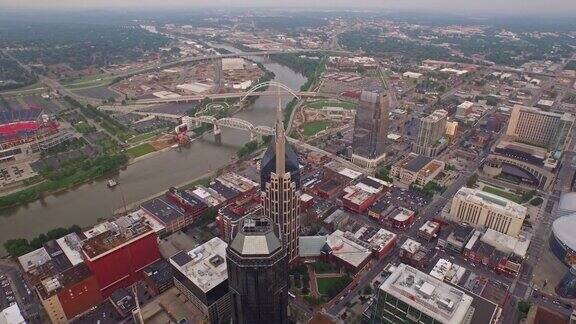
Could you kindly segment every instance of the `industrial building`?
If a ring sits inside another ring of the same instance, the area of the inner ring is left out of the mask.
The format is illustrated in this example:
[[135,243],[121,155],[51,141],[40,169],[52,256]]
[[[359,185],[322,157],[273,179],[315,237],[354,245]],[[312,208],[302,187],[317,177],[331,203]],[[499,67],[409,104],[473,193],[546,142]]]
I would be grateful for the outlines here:
[[463,187],[454,195],[449,212],[443,215],[448,219],[458,222],[462,222],[467,223],[474,227],[485,229],[489,228],[514,237],[518,236],[525,217],[528,210],[523,206],[499,196],[486,192],[471,188]]
[[174,284],[188,300],[208,318],[209,323],[223,323],[230,320],[231,312],[231,300],[228,285],[228,278],[226,262],[226,252],[227,244],[219,238],[213,238],[207,242],[189,251],[181,251],[170,257],[169,261],[174,269]]
[[227,249],[227,266],[230,292],[232,301],[232,313],[233,323],[245,324],[288,323],[287,313],[288,303],[288,256],[280,241],[274,233],[273,223],[270,219],[255,215],[244,219],[238,233]]

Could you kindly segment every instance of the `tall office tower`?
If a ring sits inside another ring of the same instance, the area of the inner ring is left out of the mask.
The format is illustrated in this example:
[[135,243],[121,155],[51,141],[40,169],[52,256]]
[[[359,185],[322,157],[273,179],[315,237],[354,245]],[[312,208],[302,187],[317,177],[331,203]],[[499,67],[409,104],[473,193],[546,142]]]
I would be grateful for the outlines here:
[[537,108],[515,105],[511,114],[506,134],[510,138],[515,141],[539,147],[547,148],[550,151],[562,151],[567,140],[575,120],[574,115],[567,113],[560,113],[543,111]]
[[[264,216],[269,217],[273,222],[279,237],[287,251],[289,264],[295,261],[298,256],[298,238],[300,229],[299,208],[299,181],[298,160],[296,155],[290,148],[291,154],[287,153],[286,139],[280,100],[279,97],[275,130],[274,147],[270,146],[265,154],[266,161],[263,157],[261,168],[261,180],[270,179],[266,182],[262,183],[263,187],[262,196]],[[271,172],[271,161],[274,161],[275,169]]]
[[419,132],[415,143],[414,144],[413,151],[418,154],[430,157],[435,157],[447,146],[448,142],[445,136],[446,130],[446,122],[448,111],[440,109],[427,116],[420,119]]
[[393,94],[389,93],[385,94],[376,92],[362,91],[360,95],[360,104],[356,111],[353,140],[353,151],[352,160],[355,164],[366,167],[371,168],[375,167],[384,160],[386,156],[385,152],[389,122],[389,112],[396,107],[396,102]]
[[272,221],[268,218],[261,216],[254,216],[245,219],[238,233],[228,248],[226,258],[227,262],[228,280],[232,301],[232,316],[234,324],[287,323],[288,285],[288,260],[286,252],[281,243],[274,233]]

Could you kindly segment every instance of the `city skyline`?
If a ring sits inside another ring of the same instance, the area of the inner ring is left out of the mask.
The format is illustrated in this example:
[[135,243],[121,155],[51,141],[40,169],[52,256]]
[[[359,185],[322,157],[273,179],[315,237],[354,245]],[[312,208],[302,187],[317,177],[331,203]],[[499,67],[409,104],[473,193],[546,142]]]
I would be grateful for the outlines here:
[[[310,4],[297,0],[280,9],[265,1],[216,2],[170,0],[129,6],[132,0],[80,2],[73,9],[68,0],[48,10],[32,0],[27,8],[0,10],[0,235],[0,323],[20,324],[149,323],[391,323],[512,324],[553,313],[554,323],[567,324],[576,307],[576,79],[576,22],[550,18],[553,10],[572,14],[571,4],[534,2],[521,8],[519,3],[424,1],[401,2],[350,1]],[[501,10],[501,15],[485,13],[484,9]],[[424,14],[405,11],[418,6]]]
[[205,7],[220,8],[294,8],[323,10],[346,9],[355,8],[359,10],[375,9],[380,10],[407,10],[427,12],[465,13],[530,14],[540,14],[553,13],[565,15],[576,12],[576,4],[571,0],[533,1],[527,2],[522,0],[500,1],[492,0],[480,2],[471,0],[462,1],[440,0],[434,1],[414,0],[410,1],[390,0],[386,1],[368,0],[355,1],[345,0],[338,0],[332,1],[328,4],[322,3],[311,3],[307,1],[298,0],[280,4],[264,0],[247,0],[241,1],[217,0],[213,1],[199,0],[194,1],[170,0],[164,1],[161,6],[154,0],[137,1],[133,0],[107,1],[86,0],[80,1],[67,0],[61,1],[49,1],[33,0],[22,3],[16,3],[11,0],[0,0],[0,7],[56,9],[69,8],[74,9],[89,8],[112,9],[117,8],[137,10],[142,9],[199,8]]

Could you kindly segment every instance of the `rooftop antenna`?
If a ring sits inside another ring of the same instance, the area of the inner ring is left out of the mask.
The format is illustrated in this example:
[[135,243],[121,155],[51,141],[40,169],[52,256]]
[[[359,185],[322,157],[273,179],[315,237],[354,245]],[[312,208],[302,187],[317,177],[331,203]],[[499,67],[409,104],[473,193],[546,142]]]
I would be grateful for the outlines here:
[[275,134],[276,164],[276,175],[279,177],[283,177],[285,173],[285,133],[283,119],[282,107],[281,102],[280,90],[281,89],[277,88],[278,104],[276,110],[276,125]]

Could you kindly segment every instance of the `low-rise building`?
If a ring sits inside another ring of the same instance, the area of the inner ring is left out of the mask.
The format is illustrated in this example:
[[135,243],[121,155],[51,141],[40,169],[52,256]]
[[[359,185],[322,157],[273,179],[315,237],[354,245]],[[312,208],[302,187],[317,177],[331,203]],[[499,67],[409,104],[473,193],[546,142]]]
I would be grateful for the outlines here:
[[370,259],[372,255],[372,248],[369,244],[359,240],[350,232],[343,232],[340,230],[336,230],[332,234],[328,235],[326,243],[330,249],[329,256],[330,260],[354,272],[360,270]]
[[408,185],[414,184],[423,187],[435,178],[445,169],[445,162],[413,153],[411,153],[394,164],[391,169],[390,173],[391,177],[395,178],[403,184]]
[[429,241],[435,238],[437,235],[440,229],[440,223],[433,221],[429,220],[421,226],[418,231],[418,237],[419,237],[425,240]]
[[218,214],[216,218],[216,222],[219,230],[220,238],[229,244],[235,236],[242,221],[246,216],[258,212],[261,208],[260,198],[258,194],[252,194],[248,200],[241,200],[245,203],[240,203],[240,200],[219,209]]
[[363,227],[354,235],[361,241],[367,243],[370,245],[374,256],[377,258],[382,258],[389,254],[395,246],[397,239],[397,235],[382,228]]
[[368,209],[385,190],[392,186],[391,184],[382,180],[369,176],[362,179],[357,183],[344,188],[344,195],[342,198],[344,208],[358,213],[362,213]]
[[15,303],[10,306],[7,307],[0,312],[0,324],[24,324],[26,323],[24,318],[21,313],[20,309],[17,303]]
[[75,317],[87,311],[95,305],[99,304],[103,299],[97,280],[85,263],[80,252],[81,239],[77,234],[71,233],[62,238],[45,243],[43,247],[17,258],[24,272],[26,280],[35,291],[47,313],[52,323],[67,323]]
[[393,228],[398,229],[405,229],[411,226],[415,219],[416,213],[413,211],[403,207],[396,207],[389,213],[380,218],[383,223]]
[[443,245],[448,250],[460,254],[462,253],[465,246],[472,237],[474,233],[474,228],[466,225],[460,224],[456,224],[455,228],[450,233],[445,240],[439,240],[439,245]]
[[433,258],[434,254],[433,249],[428,249],[423,246],[418,242],[409,238],[408,238],[400,248],[400,252],[399,255],[402,262],[407,264],[416,268],[423,269],[427,267],[429,263]]
[[166,233],[173,233],[192,223],[193,218],[183,208],[169,201],[163,197],[155,198],[141,205],[142,210],[152,217],[164,226]]
[[151,296],[156,296],[164,292],[174,286],[173,273],[173,269],[169,263],[163,259],[154,263],[147,267],[143,270],[146,287]]

